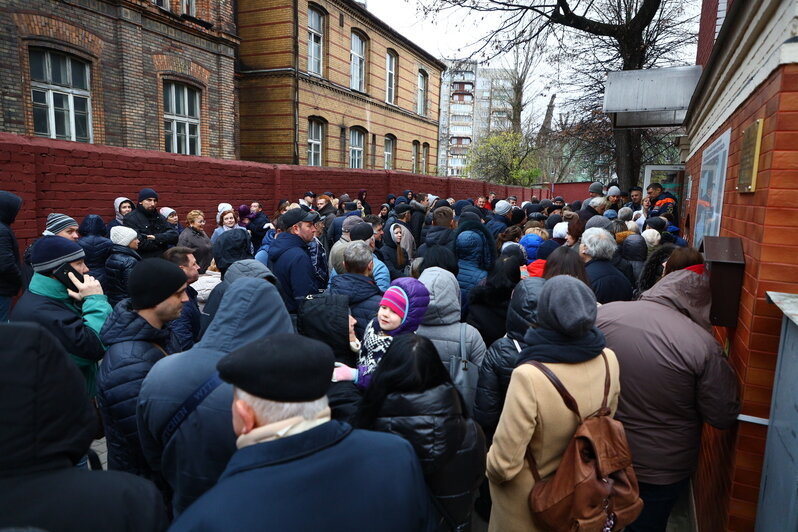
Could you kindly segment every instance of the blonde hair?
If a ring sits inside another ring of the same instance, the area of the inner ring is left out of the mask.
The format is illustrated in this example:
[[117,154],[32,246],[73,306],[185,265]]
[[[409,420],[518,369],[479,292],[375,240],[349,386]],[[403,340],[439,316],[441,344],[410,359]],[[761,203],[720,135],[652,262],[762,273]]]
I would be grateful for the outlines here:
[[538,227],[529,227],[525,232],[525,234],[534,234],[540,236],[544,240],[549,239],[549,235],[548,231],[542,228]]
[[192,210],[187,213],[186,218],[186,223],[187,225],[191,225],[196,219],[200,218],[204,218],[204,215],[202,211],[198,210]]

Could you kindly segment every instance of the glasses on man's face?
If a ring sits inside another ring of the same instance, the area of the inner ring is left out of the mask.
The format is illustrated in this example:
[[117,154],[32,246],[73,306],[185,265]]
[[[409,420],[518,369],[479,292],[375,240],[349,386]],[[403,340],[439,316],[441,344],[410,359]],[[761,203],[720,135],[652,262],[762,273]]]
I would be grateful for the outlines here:
[[204,224],[206,223],[205,220],[196,220],[196,223],[200,224]]

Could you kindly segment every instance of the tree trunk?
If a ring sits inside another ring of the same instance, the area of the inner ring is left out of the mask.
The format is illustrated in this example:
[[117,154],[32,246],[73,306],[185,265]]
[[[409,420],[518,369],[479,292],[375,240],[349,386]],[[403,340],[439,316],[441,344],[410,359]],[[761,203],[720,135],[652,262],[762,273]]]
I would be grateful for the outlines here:
[[627,191],[638,183],[641,169],[642,137],[641,131],[636,129],[614,129],[613,134],[616,146],[616,170],[621,190]]

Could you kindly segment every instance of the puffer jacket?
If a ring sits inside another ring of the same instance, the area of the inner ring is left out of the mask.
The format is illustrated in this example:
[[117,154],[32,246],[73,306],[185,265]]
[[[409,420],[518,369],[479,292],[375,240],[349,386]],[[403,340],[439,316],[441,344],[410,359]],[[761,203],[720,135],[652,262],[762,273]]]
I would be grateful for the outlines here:
[[110,254],[113,243],[110,239],[106,237],[106,227],[102,218],[98,215],[90,214],[84,218],[79,227],[79,233],[81,236],[78,241],[79,245],[83,248],[85,255],[84,261],[89,270],[89,274],[97,279],[105,290],[105,263]]
[[[177,243],[178,239],[178,232],[170,226],[166,219],[156,211],[147,211],[140,203],[135,209],[126,215],[123,220],[123,225],[132,228],[137,231],[140,237],[140,246],[138,251],[142,258],[158,257],[167,249]],[[155,239],[148,239],[145,235],[154,235]]]
[[446,227],[431,225],[429,228],[424,237],[423,244],[417,249],[417,256],[423,257],[429,247],[433,245],[440,245],[449,247],[451,249],[453,246],[454,230]]
[[198,304],[198,292],[191,286],[187,286],[186,293],[188,297],[188,301],[184,302],[182,308],[180,316],[168,324],[168,327],[174,336],[174,344],[175,352],[184,351],[192,347],[195,342],[199,340],[201,333],[201,313]]
[[357,321],[355,328],[356,336],[361,340],[369,322],[376,317],[382,296],[382,292],[376,285],[372,278],[359,274],[346,273],[335,276],[332,280],[329,291],[334,294],[341,294],[347,296],[351,314]]
[[631,266],[634,279],[632,286],[635,287],[642,271],[648,254],[648,249],[644,238],[640,235],[636,234],[632,234],[625,239],[621,246],[621,255]]
[[130,273],[135,266],[141,259],[138,253],[129,247],[113,244],[111,248],[110,254],[105,264],[105,277],[106,275],[104,290],[112,307],[128,296],[128,280]]
[[465,525],[471,522],[473,500],[484,475],[486,450],[484,436],[478,425],[472,420],[465,417],[458,392],[450,382],[419,393],[392,393],[387,395],[373,426],[374,430],[396,434],[408,440],[412,445],[420,461],[426,482],[439,507],[448,515],[450,524]]
[[106,353],[98,375],[98,399],[105,426],[109,469],[125,471],[151,479],[153,475],[141,451],[136,422],[136,403],[142,382],[155,363],[165,356],[170,347],[171,335],[169,328],[156,329],[132,309],[130,300],[126,299],[116,307],[106,321],[100,335],[103,343],[109,347]]
[[[430,294],[430,301],[422,322],[416,332],[428,338],[433,342],[444,365],[449,368],[451,357],[459,357],[464,354],[471,370],[478,371],[486,354],[486,347],[478,331],[470,325],[460,322],[461,309],[458,282],[453,274],[439,267],[425,269],[419,279],[427,288]],[[471,413],[473,406],[473,391],[459,390],[465,399],[467,412]],[[464,347],[461,352],[461,338],[463,339]]]
[[463,303],[463,315],[467,314],[468,292],[481,281],[493,267],[496,257],[496,251],[495,242],[492,236],[480,222],[468,221],[457,227],[455,238],[455,254],[458,260],[459,272],[457,277],[461,290],[461,299]]
[[22,286],[23,280],[20,261],[19,245],[14,232],[11,227],[22,205],[22,199],[18,196],[6,191],[0,191],[0,296],[15,296]]
[[537,311],[538,297],[546,280],[538,277],[531,277],[522,280],[515,288],[507,311],[506,326],[507,334],[493,343],[488,349],[480,371],[474,410],[474,417],[484,430],[487,441],[491,442],[500,418],[512,373],[515,368],[519,352],[528,346],[524,341],[525,333],[529,327],[537,322]]

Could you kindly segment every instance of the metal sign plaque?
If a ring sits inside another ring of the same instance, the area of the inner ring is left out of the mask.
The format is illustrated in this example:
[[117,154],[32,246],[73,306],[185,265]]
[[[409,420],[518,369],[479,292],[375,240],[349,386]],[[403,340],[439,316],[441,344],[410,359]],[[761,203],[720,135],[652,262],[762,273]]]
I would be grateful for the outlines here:
[[739,174],[736,190],[741,193],[750,193],[755,192],[762,135],[763,119],[759,119],[743,130]]

